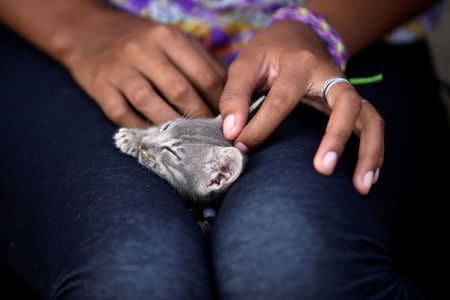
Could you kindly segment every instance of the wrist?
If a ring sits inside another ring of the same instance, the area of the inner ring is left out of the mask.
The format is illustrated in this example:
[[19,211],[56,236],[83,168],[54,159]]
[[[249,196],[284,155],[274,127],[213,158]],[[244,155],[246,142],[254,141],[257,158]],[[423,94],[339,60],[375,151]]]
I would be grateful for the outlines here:
[[60,15],[60,21],[51,35],[49,42],[49,46],[48,53],[60,63],[67,67],[71,66],[71,62],[83,48],[85,43],[86,37],[92,34],[104,20],[111,18],[120,13],[116,11],[111,7],[99,1],[90,1],[90,4],[75,10],[72,8],[70,9],[74,11],[68,11]]
[[[307,0],[302,3],[302,6],[317,12],[324,17],[335,30],[339,33],[345,44],[349,57],[353,56],[355,52],[354,45],[354,37],[348,29],[349,29],[348,21],[349,17],[342,14],[341,11],[344,11],[343,7],[348,7],[348,4],[346,3],[341,4],[341,1],[333,1],[311,0]],[[359,11],[355,9],[356,10],[346,10],[349,11]],[[358,26],[354,26],[352,27],[358,28]]]
[[290,19],[300,22],[311,27],[316,34],[327,44],[328,51],[330,55],[339,67],[343,70],[345,69],[348,59],[347,51],[343,41],[337,31],[320,15],[310,9],[300,6],[294,7],[283,7],[276,11],[271,20],[272,23]]

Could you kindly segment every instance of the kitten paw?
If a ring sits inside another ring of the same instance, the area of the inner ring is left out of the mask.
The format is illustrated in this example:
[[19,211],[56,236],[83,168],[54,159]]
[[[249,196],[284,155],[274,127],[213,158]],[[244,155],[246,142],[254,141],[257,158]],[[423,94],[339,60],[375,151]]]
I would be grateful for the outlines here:
[[139,152],[139,144],[140,142],[139,135],[136,129],[128,128],[121,128],[114,136],[115,143],[116,147],[120,149],[120,151],[126,154],[130,155],[134,157],[137,157]]

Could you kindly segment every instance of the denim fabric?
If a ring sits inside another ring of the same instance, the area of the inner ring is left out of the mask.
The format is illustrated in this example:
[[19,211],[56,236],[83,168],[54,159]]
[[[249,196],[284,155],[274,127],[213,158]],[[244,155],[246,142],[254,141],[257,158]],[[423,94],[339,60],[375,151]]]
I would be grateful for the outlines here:
[[251,154],[244,173],[231,189],[220,208],[210,237],[204,236],[186,206],[169,184],[114,148],[112,136],[117,127],[108,120],[97,105],[80,89],[63,68],[6,29],[0,28],[0,91],[1,95],[0,142],[0,264],[20,278],[43,299],[388,299],[423,299],[423,293],[435,294],[438,277],[433,267],[441,261],[435,249],[443,231],[438,215],[442,198],[437,197],[443,177],[437,177],[433,172],[442,167],[448,150],[443,142],[448,134],[444,111],[438,100],[437,88],[425,43],[396,48],[383,45],[376,45],[351,61],[347,74],[362,76],[383,72],[385,78],[382,83],[359,87],[361,94],[374,104],[386,121],[386,155],[379,181],[367,197],[360,196],[352,186],[351,179],[357,156],[358,139],[352,137],[333,175],[326,178],[313,170],[312,159],[326,125],[327,117],[308,107],[299,105],[263,146]]

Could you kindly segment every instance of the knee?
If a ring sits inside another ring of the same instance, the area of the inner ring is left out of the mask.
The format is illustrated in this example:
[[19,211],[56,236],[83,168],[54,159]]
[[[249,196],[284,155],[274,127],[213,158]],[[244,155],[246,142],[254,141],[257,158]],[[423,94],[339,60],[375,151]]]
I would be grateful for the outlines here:
[[321,292],[324,287],[330,288],[336,273],[334,269],[328,270],[330,257],[321,237],[316,228],[299,220],[295,227],[281,219],[267,225],[260,224],[256,225],[240,224],[241,228],[238,229],[234,226],[220,228],[215,226],[212,238],[212,246],[213,268],[218,292],[221,299],[246,299],[251,297],[257,299],[321,299],[312,297]]
[[251,297],[258,299],[339,299],[343,297],[351,299],[368,292],[373,287],[378,286],[373,282],[378,282],[380,288],[388,287],[389,279],[392,274],[388,255],[384,248],[368,235],[364,235],[361,230],[353,230],[348,223],[338,221],[322,211],[313,209],[300,201],[286,197],[279,201],[273,196],[270,202],[256,200],[254,206],[244,201],[239,210],[225,211],[226,216],[221,220],[220,212],[213,229],[212,242],[213,264],[217,289],[222,298],[235,299],[246,299]]
[[119,299],[123,300],[132,299],[209,299],[212,293],[204,246],[201,239],[197,239],[195,234],[186,229],[179,228],[184,224],[180,224],[175,219],[172,224],[163,224],[154,218],[149,225],[148,216],[141,216],[135,213],[132,226],[123,222],[120,226],[105,229],[98,238],[94,232],[90,239],[78,249],[72,249],[71,261],[65,268],[71,270],[57,280],[57,284],[54,289],[53,299]]
[[112,299],[123,300],[146,299],[211,299],[210,283],[196,272],[190,272],[177,266],[170,266],[161,264],[137,263],[125,263],[121,262],[109,265],[81,267],[68,273],[58,284],[55,289],[51,299]]

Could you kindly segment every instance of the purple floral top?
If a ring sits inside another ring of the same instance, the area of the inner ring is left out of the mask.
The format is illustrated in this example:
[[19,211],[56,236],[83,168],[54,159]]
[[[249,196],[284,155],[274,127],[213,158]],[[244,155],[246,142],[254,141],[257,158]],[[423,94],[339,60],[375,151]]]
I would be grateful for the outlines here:
[[[106,0],[116,7],[133,14],[160,22],[176,25],[184,31],[200,38],[211,52],[218,58],[225,63],[231,62],[242,47],[256,31],[269,25],[270,18],[277,9],[284,6],[300,5],[303,0],[178,0]],[[442,9],[440,4],[404,26],[396,30],[387,39],[392,42],[409,42],[435,26]]]

